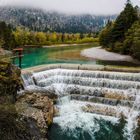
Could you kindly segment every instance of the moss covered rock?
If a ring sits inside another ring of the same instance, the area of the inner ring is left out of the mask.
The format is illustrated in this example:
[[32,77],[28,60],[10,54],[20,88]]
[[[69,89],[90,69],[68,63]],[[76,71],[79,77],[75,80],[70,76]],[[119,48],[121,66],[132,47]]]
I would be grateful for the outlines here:
[[13,104],[7,103],[9,104],[0,105],[0,139],[3,140],[31,140],[32,137],[28,131],[28,127],[25,120],[22,120],[18,113],[17,112],[14,104]]
[[16,67],[9,63],[5,62],[0,62],[0,95],[1,99],[0,97],[0,102],[2,101],[1,98],[5,99],[2,97],[5,96],[13,102],[15,102],[17,92],[21,86],[20,71],[20,69]]
[[11,64],[6,62],[0,62],[0,139],[5,140],[30,140],[31,138],[31,137],[28,132],[28,128],[25,121],[20,119],[22,118],[21,117],[16,110],[15,106],[14,102],[15,103],[17,92],[19,89],[21,85],[20,74],[20,69],[19,69]]

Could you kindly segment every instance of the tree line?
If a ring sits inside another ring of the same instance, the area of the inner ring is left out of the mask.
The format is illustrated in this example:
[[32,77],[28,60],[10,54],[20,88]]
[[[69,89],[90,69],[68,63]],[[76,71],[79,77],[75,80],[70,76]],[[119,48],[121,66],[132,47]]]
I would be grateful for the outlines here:
[[135,58],[140,60],[140,13],[139,8],[138,6],[134,7],[133,6],[130,0],[127,0],[127,1],[126,5],[124,9],[116,19],[116,20],[112,22],[110,20],[100,33],[99,38],[100,44],[105,48],[110,51],[117,52],[123,54],[127,54],[132,56]]
[[13,34],[15,38],[15,40],[18,46],[21,45],[45,45],[60,44],[67,43],[65,44],[80,43],[88,43],[98,41],[97,35],[92,33],[87,34],[77,33],[65,33],[49,32],[41,32],[31,31],[27,28],[23,27],[17,27],[15,31],[13,31]]
[[37,45],[41,46],[44,45],[61,44],[84,43],[89,43],[96,42],[98,41],[97,34],[89,33],[84,34],[82,33],[66,33],[48,32],[42,32],[32,31],[27,28],[20,26],[16,27],[16,29],[14,29],[9,25],[8,25],[4,22],[0,22],[0,46],[5,48],[6,49],[11,49],[19,46],[30,45]]

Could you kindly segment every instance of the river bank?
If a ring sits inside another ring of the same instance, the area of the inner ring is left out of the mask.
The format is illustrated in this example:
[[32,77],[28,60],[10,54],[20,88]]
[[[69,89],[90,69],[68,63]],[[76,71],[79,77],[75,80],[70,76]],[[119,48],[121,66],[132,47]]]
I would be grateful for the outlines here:
[[3,55],[10,55],[12,53],[10,51],[2,49],[1,47],[0,49],[0,56]]
[[12,54],[12,52],[8,50],[3,50],[5,49],[0,48],[0,60],[3,61],[10,62],[10,57]]
[[86,57],[95,59],[99,60],[114,61],[123,61],[130,62],[138,64],[140,64],[140,61],[137,60],[132,58],[131,56],[127,55],[122,55],[117,53],[109,52],[104,49],[103,50],[100,46],[98,47],[97,47],[86,49],[81,52],[81,55]]
[[48,44],[44,45],[24,45],[23,48],[48,48],[61,47],[75,46],[80,46],[89,45],[100,44],[97,42],[91,42],[87,43],[64,43],[60,44],[62,43],[58,44],[54,44],[46,45]]
[[48,48],[57,47],[63,47],[74,46],[78,46],[91,45],[95,44],[95,42],[91,43],[87,43],[75,44],[77,43],[73,44],[57,44],[45,46],[41,46],[44,48]]

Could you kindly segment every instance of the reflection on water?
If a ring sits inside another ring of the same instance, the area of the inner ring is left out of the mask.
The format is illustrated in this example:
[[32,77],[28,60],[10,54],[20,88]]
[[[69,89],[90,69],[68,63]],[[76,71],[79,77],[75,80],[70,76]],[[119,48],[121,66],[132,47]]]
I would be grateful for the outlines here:
[[[80,55],[81,51],[81,50],[93,47],[98,45],[94,44],[96,45],[77,46],[69,46],[63,47],[45,48],[26,48],[24,51],[24,57],[22,59],[22,68],[25,68],[38,65],[45,64],[62,63],[66,63],[83,64],[94,64],[111,65],[115,65],[132,66],[136,66],[138,65],[127,62],[122,62],[102,61],[98,61],[90,58],[86,58],[86,57]],[[16,59],[15,62],[18,66],[18,59]]]

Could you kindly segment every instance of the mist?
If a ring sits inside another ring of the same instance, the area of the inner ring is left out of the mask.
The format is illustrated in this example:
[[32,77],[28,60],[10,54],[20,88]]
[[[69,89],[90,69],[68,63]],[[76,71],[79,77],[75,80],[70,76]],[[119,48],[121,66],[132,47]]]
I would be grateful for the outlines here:
[[[104,15],[113,14],[117,14],[124,8],[126,1],[127,0],[0,0],[0,6],[10,6],[29,7],[38,8],[49,11],[55,11],[63,13],[72,14],[85,14],[83,13],[89,14]],[[140,6],[140,0],[131,0],[134,6],[136,5]]]

